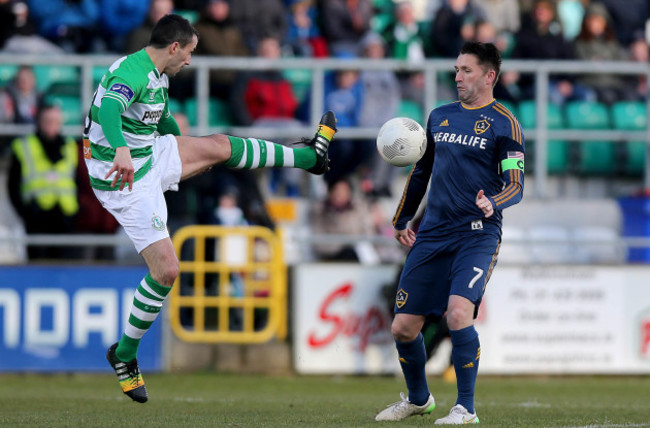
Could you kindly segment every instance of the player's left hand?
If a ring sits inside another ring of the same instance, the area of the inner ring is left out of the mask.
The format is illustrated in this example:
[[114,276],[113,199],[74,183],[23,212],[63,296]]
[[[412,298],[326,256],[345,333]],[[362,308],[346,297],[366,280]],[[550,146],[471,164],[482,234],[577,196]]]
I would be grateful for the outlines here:
[[490,217],[494,213],[494,209],[492,203],[487,196],[486,197],[482,188],[478,193],[476,199],[476,205],[484,214],[486,218]]
[[408,227],[402,230],[394,230],[394,235],[398,242],[403,245],[407,247],[412,247],[415,241],[416,237],[415,232]]

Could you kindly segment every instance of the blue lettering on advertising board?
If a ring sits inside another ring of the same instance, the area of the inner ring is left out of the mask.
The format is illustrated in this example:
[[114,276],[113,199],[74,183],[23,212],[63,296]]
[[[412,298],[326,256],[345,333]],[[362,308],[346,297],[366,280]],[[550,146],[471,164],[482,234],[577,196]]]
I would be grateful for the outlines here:
[[[142,267],[85,267],[69,266],[61,267],[26,266],[22,267],[0,267],[0,371],[111,371],[105,357],[106,349],[120,338],[128,319],[134,291],[148,270]],[[141,369],[148,371],[160,370],[162,365],[162,320],[157,320],[143,338],[139,349],[138,360]]]

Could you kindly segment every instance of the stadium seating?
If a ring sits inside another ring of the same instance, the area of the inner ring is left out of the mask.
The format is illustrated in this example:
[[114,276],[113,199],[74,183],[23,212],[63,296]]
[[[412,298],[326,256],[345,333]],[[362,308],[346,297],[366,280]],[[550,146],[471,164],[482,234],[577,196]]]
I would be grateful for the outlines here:
[[34,71],[36,79],[36,84],[38,91],[47,92],[53,84],[75,84],[79,85],[80,73],[79,68],[74,66],[50,65],[34,65]]
[[[624,130],[645,130],[647,123],[647,110],[645,102],[635,102],[628,101],[614,103],[611,108],[612,125],[615,129]],[[645,159],[645,145],[644,141],[625,141],[623,144],[624,160],[624,173],[628,175],[636,176],[640,176],[644,173]]]
[[184,113],[183,103],[180,100],[172,98],[169,98],[168,102],[169,110],[172,114],[180,113]]
[[198,21],[200,13],[198,11],[192,10],[176,10],[178,11],[173,12],[181,16],[186,19],[191,23],[194,24]]
[[16,73],[19,67],[15,64],[0,64],[0,87],[3,87],[12,80]]
[[[570,155],[569,146],[568,142],[564,140],[549,140],[547,146],[547,166],[549,174],[563,174],[568,172]],[[536,128],[536,108],[535,101],[522,101],[517,107],[517,111],[516,115],[521,125],[524,130],[530,130]],[[548,129],[562,129],[564,125],[561,110],[556,104],[548,104],[547,117],[547,123]],[[534,154],[534,140],[528,140],[526,149],[527,154]],[[527,164],[533,166],[532,161]]]
[[[578,172],[587,175],[611,175],[615,173],[617,165],[616,160],[616,150],[615,145],[610,141],[582,141],[578,143],[579,151]],[[565,110],[568,127],[572,129],[597,130],[610,128],[609,109],[605,104],[597,102],[573,101],[566,104]]]
[[85,112],[82,112],[82,104],[80,99],[78,96],[74,96],[51,94],[46,97],[46,102],[57,105],[61,108],[63,115],[64,125],[82,125]]
[[[228,126],[232,125],[232,118],[227,103],[218,99],[209,99],[208,116],[208,126]],[[191,126],[195,126],[198,124],[197,109],[198,108],[196,99],[192,98],[185,101],[185,113],[188,117],[189,122]]]
[[[625,263],[626,255],[622,240],[623,211],[614,199],[530,199],[510,207],[503,212],[505,226],[503,227],[504,255],[499,254],[499,261],[519,263],[564,264],[579,263],[608,264]],[[524,246],[516,245],[517,240],[524,240]]]
[[312,71],[305,69],[288,69],[283,71],[283,76],[291,83],[293,91],[299,103],[303,102],[307,97],[308,94],[311,89],[312,75]]

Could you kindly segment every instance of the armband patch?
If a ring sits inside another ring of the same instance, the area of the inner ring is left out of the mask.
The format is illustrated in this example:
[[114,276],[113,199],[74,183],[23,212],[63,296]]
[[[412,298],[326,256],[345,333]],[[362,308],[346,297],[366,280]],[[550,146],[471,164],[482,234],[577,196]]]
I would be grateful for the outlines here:
[[134,91],[128,86],[124,84],[120,83],[115,83],[110,87],[109,91],[112,92],[122,95],[126,100],[129,103],[134,96]]
[[501,162],[502,171],[513,169],[524,171],[524,160],[522,159],[511,158],[503,160]]

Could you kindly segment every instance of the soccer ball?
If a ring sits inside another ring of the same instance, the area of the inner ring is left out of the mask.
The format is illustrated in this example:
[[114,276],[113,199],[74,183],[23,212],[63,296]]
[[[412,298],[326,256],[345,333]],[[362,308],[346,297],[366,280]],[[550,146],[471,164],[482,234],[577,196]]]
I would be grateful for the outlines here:
[[395,166],[402,167],[415,164],[423,155],[426,149],[426,135],[424,130],[420,124],[410,118],[402,117],[399,117],[388,120],[380,129],[377,138],[377,149],[381,157],[387,162]]

